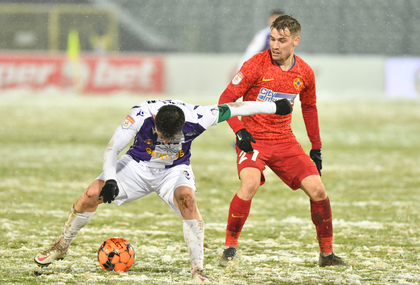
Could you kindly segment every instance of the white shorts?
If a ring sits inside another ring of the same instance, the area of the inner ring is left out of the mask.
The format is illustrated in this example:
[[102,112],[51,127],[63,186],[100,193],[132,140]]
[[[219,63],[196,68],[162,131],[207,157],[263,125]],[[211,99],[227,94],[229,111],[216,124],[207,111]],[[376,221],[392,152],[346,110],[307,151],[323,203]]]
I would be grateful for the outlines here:
[[[174,192],[177,187],[184,186],[190,187],[196,192],[195,178],[192,169],[190,165],[180,165],[169,168],[152,168],[147,166],[141,162],[137,162],[128,155],[123,155],[117,163],[117,175],[116,179],[119,189],[119,193],[114,202],[118,205],[122,205],[141,198],[153,192],[154,192],[168,205],[182,218],[182,216],[179,210],[175,205],[174,200]],[[104,175],[102,172],[97,179],[104,180]]]

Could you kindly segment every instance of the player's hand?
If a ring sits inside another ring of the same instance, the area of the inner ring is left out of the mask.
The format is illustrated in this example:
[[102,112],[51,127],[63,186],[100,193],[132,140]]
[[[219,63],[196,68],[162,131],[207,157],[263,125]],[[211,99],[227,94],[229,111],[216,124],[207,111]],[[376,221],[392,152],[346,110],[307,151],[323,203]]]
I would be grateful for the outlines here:
[[314,162],[318,170],[320,176],[321,176],[322,162],[322,160],[321,149],[317,150],[312,149],[310,152],[310,156],[311,158]]
[[102,197],[104,203],[110,203],[115,200],[116,197],[118,196],[119,192],[118,186],[116,181],[112,179],[108,180],[107,180],[100,194],[99,199]]
[[280,115],[285,115],[290,114],[293,110],[292,106],[289,100],[285,99],[280,99],[274,102],[276,105],[276,110],[275,114]]
[[251,144],[251,140],[253,143],[257,143],[256,142],[253,136],[244,128],[236,132],[236,141],[238,148],[245,152],[249,152],[254,150]]

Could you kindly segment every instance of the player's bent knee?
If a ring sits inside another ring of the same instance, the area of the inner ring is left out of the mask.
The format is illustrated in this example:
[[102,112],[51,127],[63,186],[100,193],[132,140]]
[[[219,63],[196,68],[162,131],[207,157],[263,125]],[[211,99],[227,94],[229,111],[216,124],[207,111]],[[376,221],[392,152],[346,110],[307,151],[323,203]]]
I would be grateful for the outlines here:
[[253,197],[256,193],[260,185],[259,181],[255,180],[245,180],[247,181],[242,181],[239,191],[240,198],[247,200],[252,199]]
[[179,204],[181,208],[187,209],[191,209],[195,208],[195,199],[194,195],[188,193],[186,194],[182,194],[180,195],[178,201],[179,199]]
[[105,184],[103,180],[95,180],[85,191],[85,193],[84,193],[88,199],[97,199],[99,196],[104,185]]
[[100,203],[98,199],[99,196],[104,183],[102,180],[95,180],[84,192],[78,199],[74,205],[74,209],[79,212],[84,212],[85,210],[94,208]]
[[319,184],[321,185],[315,185],[311,188],[309,192],[310,194],[311,199],[314,201],[318,201],[325,200],[327,197],[327,195],[324,187],[323,184]]
[[188,187],[182,187],[175,190],[175,199],[181,211],[188,209],[192,210],[196,208],[195,199],[195,195],[194,190]]

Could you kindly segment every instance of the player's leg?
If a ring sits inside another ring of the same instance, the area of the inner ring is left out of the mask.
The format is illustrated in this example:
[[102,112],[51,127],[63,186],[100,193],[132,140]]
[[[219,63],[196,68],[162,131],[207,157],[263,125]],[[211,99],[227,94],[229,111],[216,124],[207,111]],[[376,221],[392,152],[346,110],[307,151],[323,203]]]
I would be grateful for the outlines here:
[[163,169],[158,173],[154,174],[158,176],[155,179],[156,183],[155,190],[159,197],[169,205],[183,220],[182,222],[184,239],[186,243],[190,257],[191,267],[191,272],[193,281],[206,282],[211,279],[205,274],[204,265],[204,237],[205,225],[197,206],[195,198],[196,188],[194,175],[191,166],[185,165],[180,165],[167,169]]
[[[315,225],[320,248],[320,256],[333,256],[333,237],[332,216],[330,203],[317,169],[314,163],[303,149],[299,143],[294,142],[288,143],[280,143],[273,146],[276,150],[274,154],[270,159],[268,165],[288,186],[294,190],[301,189],[305,192],[310,199],[312,221]],[[337,259],[336,265],[340,263]],[[339,265],[344,265],[344,263]]]
[[83,193],[72,207],[65,223],[61,235],[55,243],[49,248],[37,254],[34,259],[35,263],[41,266],[47,266],[55,260],[64,258],[71,242],[76,236],[79,231],[92,219],[98,205],[98,204],[103,203],[97,199],[104,184],[104,180],[95,180]]
[[254,151],[247,153],[240,151],[237,147],[237,164],[239,176],[241,183],[239,191],[233,198],[230,204],[226,232],[225,248],[222,256],[219,261],[219,265],[224,267],[227,266],[229,261],[235,259],[236,255],[236,250],[238,246],[239,237],[250,212],[251,204],[252,199],[256,193],[260,185],[264,183],[265,179],[262,173],[265,164],[264,162],[265,152],[259,152],[265,148],[257,142],[254,146]]
[[175,204],[181,213],[183,221],[183,233],[185,242],[187,246],[190,257],[192,278],[198,281],[204,281],[209,278],[205,275],[204,266],[204,250],[203,246],[204,242],[204,236],[205,226],[195,200],[195,192],[192,188],[185,186],[181,186],[176,188],[174,192]]
[[333,249],[333,234],[332,213],[329,199],[327,195],[323,184],[319,175],[310,175],[301,180],[301,189],[309,196],[310,200],[311,214],[312,220],[316,228],[317,238],[319,242],[320,249],[319,266],[329,266],[333,265],[348,266],[347,264],[342,261],[339,257],[334,254]]
[[[82,228],[90,222],[98,206],[103,201],[98,199],[104,185],[104,177],[102,173],[84,192],[73,205],[64,225],[62,233],[56,242],[49,248],[37,254],[34,259],[37,264],[41,266],[47,266],[55,260],[64,258],[71,242]],[[119,190],[119,195],[115,198],[115,203],[120,205],[142,197],[148,193],[139,186],[143,182],[138,180],[139,175],[134,176],[130,174],[136,172],[139,164],[127,156],[123,156],[117,163],[117,178]],[[130,199],[128,199],[127,193],[130,193]],[[123,169],[126,171],[121,171]]]
[[330,203],[328,198],[323,184],[322,183],[319,175],[309,175],[302,180],[300,188],[305,192],[310,199],[310,204],[311,214],[312,220],[316,228],[317,236],[319,243],[320,248],[320,252],[325,254],[333,252],[333,234],[332,215]]
[[225,247],[237,247],[240,234],[245,223],[248,217],[250,211],[252,199],[256,193],[260,185],[261,179],[261,172],[258,168],[248,167],[241,170],[239,176],[241,180],[241,184],[240,188],[238,192],[233,198],[230,204],[227,225]]
[[183,220],[193,220],[191,219],[199,220],[203,220],[197,206],[195,198],[195,190],[190,187],[186,186],[178,186],[174,192],[175,204],[181,213]]

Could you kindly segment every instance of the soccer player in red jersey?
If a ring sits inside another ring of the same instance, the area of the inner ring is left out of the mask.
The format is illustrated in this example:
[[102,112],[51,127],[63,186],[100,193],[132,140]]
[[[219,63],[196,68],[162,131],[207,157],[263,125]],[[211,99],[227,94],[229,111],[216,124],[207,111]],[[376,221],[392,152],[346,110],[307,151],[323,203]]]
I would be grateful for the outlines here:
[[332,214],[329,200],[320,177],[322,168],[321,143],[316,102],[315,80],[313,71],[310,66],[299,57],[294,54],[294,48],[299,44],[301,27],[298,21],[289,15],[281,15],[271,24],[270,48],[254,56],[245,62],[221,96],[219,100],[219,104],[236,101],[242,97],[244,101],[263,101],[270,102],[285,98],[292,103],[299,94],[304,121],[312,147],[309,155],[304,151],[292,132],[291,125],[291,114],[283,116],[276,116],[264,114],[229,119],[228,122],[236,135],[237,167],[241,185],[238,192],[231,201],[227,223],[225,249],[219,263],[223,266],[227,266],[228,262],[236,257],[239,236],[249,214],[252,200],[258,189],[266,181],[263,172],[266,165],[285,183],[293,190],[301,189],[309,196],[312,220],[315,226],[320,248],[319,266],[341,265],[349,266],[333,253],[333,237]]

